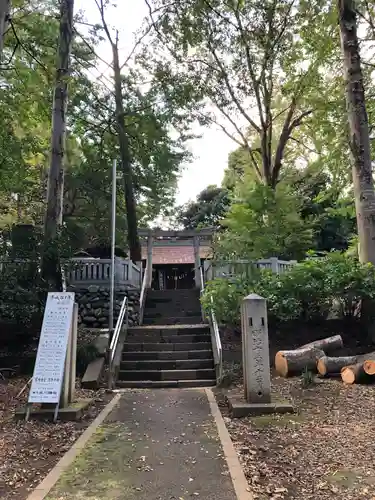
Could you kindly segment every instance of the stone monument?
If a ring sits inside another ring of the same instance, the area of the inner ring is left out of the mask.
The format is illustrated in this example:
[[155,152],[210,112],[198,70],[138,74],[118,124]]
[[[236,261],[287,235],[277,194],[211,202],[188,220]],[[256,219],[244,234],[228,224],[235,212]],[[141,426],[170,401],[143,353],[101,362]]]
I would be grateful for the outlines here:
[[271,386],[268,329],[267,310],[266,299],[254,293],[243,299],[241,307],[242,352],[243,356],[244,398],[232,397],[228,397],[229,404],[233,417],[239,417],[269,413],[280,413],[293,412],[293,406],[286,403],[276,402],[272,402],[271,397]]

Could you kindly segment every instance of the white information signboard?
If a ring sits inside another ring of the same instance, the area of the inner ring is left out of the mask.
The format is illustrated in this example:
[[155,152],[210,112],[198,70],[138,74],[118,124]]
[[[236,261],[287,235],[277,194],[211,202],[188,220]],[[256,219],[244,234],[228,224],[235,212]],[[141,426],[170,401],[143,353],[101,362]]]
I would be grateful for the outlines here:
[[69,338],[72,325],[73,310],[75,297],[74,292],[53,292],[48,294],[36,359],[31,387],[29,395],[28,403],[47,403],[58,404],[59,402],[64,375],[64,368]]

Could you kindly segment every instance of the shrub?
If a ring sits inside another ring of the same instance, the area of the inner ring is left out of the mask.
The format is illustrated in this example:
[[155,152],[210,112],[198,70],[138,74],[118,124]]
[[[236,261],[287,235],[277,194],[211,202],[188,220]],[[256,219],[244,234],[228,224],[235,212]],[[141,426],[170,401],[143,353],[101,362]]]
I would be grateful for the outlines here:
[[[271,320],[283,321],[296,320],[314,321],[326,318],[333,305],[338,309],[342,316],[349,318],[358,314],[360,303],[362,299],[373,299],[375,295],[375,269],[371,264],[360,264],[355,257],[339,252],[332,252],[321,258],[310,258],[303,262],[296,265],[287,272],[279,275],[264,271],[259,276],[248,279],[244,277],[230,280],[217,279],[208,284],[202,300],[204,308],[208,309],[212,306],[219,322],[229,324],[238,324],[240,320],[240,305],[243,298],[251,292],[255,292],[267,299],[268,313]],[[211,295],[213,299],[213,307],[211,303]]]

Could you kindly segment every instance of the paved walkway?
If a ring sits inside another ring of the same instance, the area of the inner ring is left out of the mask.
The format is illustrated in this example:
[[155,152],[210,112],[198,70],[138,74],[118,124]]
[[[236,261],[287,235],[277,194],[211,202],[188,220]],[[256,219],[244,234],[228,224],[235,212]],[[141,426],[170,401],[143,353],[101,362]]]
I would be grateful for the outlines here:
[[211,415],[208,401],[204,390],[173,390],[131,391],[123,394],[118,405],[110,414],[91,439],[85,449],[63,475],[47,497],[48,500],[186,500],[192,499],[213,500],[237,500],[224,457],[215,422]]

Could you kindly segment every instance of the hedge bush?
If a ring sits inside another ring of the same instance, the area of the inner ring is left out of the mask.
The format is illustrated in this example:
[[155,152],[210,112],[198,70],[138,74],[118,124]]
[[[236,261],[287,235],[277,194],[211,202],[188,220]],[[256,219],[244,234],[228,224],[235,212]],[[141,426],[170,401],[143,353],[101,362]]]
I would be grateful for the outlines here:
[[[298,320],[311,321],[325,319],[334,306],[341,316],[348,318],[358,314],[361,299],[373,299],[375,295],[375,268],[370,264],[361,264],[355,257],[339,252],[332,252],[321,258],[310,258],[298,264],[286,272],[278,275],[267,271],[262,271],[259,276],[250,277],[240,276],[234,279],[215,279],[208,284],[201,300],[205,309],[213,309],[219,322],[223,324],[239,325],[240,319],[240,307],[242,299],[250,293],[255,292],[267,299],[268,313],[271,320],[282,321]],[[210,300],[213,296],[213,306]]]

